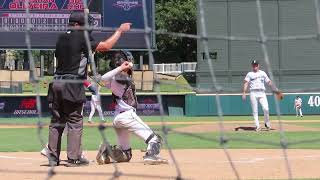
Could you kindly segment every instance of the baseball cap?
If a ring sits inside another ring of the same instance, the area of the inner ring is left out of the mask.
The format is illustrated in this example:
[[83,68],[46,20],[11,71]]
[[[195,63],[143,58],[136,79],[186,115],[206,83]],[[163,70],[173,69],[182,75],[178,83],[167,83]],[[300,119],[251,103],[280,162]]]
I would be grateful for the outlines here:
[[[85,13],[82,11],[73,11],[70,15],[69,20],[69,24],[73,23],[77,23],[82,26],[85,25]],[[88,24],[91,25],[94,23],[94,19],[89,13],[88,15]]]
[[251,63],[251,65],[258,65],[260,63],[256,60],[253,60]]

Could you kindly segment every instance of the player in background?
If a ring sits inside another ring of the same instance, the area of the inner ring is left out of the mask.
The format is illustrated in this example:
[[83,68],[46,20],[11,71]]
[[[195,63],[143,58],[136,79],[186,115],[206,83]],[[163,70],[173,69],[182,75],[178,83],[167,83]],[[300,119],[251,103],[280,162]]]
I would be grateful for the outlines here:
[[302,110],[302,99],[298,96],[296,96],[294,103],[294,107],[296,111],[296,116],[299,117],[297,116],[303,117]]
[[265,91],[266,91],[265,84],[265,83],[269,85],[274,92],[277,92],[278,90],[264,71],[260,70],[260,65],[258,61],[254,60],[253,60],[251,64],[252,66],[252,71],[248,72],[244,80],[243,87],[243,93],[242,98],[244,102],[246,99],[246,93],[249,85],[250,95],[250,100],[252,109],[252,113],[254,118],[255,123],[256,131],[260,131],[261,129],[258,116],[258,101],[262,107],[264,114],[264,121],[266,129],[269,130],[271,129],[271,125],[269,117],[269,109],[267,97]]
[[118,145],[111,147],[104,143],[100,145],[96,159],[99,164],[106,164],[111,162],[110,157],[117,162],[129,162],[132,157],[132,151],[130,143],[130,132],[141,138],[147,145],[146,153],[143,159],[145,164],[158,164],[167,163],[167,160],[163,159],[159,156],[162,142],[162,138],[151,129],[148,125],[144,123],[136,113],[137,103],[138,105],[134,82],[132,78],[133,70],[133,57],[131,53],[126,51],[121,51],[115,54],[115,58],[111,60],[110,67],[112,70],[102,76],[101,80],[104,81],[107,87],[111,89],[114,101],[116,103],[115,110],[115,115],[113,121],[113,126],[117,135]]
[[95,113],[96,109],[97,110],[100,118],[100,120],[105,121],[103,114],[103,112],[101,106],[101,100],[99,92],[101,88],[99,84],[95,83],[92,85],[95,86],[97,90],[96,91],[92,93],[91,98],[90,104],[91,108],[91,111],[89,117],[88,123],[92,123],[92,118]]

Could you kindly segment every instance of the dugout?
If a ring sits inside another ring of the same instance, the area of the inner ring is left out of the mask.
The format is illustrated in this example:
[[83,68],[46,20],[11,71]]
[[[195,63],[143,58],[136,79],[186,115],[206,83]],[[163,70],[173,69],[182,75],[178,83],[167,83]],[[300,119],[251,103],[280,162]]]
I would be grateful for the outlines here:
[[[271,37],[284,37],[291,38],[291,40],[273,40],[266,43],[271,66],[273,72],[275,76],[274,80],[280,88],[286,91],[299,89],[316,88],[320,87],[319,83],[315,83],[320,77],[319,67],[320,63],[320,42],[317,33],[317,29],[316,8],[313,1],[309,0],[261,0],[263,25],[266,36]],[[205,22],[206,30],[209,36],[223,36],[246,37],[258,39],[260,35],[256,0],[203,0],[203,8],[198,7],[198,33],[200,34],[202,30],[200,11],[203,10],[205,17]],[[245,40],[243,41],[225,40],[217,38],[208,40],[210,56],[216,73],[217,80],[225,91],[234,92],[240,92],[244,76],[250,69],[250,63],[252,59],[256,59],[260,61],[262,65],[262,69],[266,70],[263,53],[259,42]],[[203,54],[205,49],[200,38],[198,41],[198,53],[197,86],[201,88],[212,88],[212,78],[209,72],[209,66],[208,61]]]

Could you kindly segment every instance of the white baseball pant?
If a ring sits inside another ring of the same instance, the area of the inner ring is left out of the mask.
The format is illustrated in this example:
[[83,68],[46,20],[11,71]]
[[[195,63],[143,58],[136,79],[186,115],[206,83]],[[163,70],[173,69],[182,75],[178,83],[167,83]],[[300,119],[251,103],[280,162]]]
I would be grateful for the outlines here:
[[266,95],[264,91],[251,91],[250,94],[250,99],[252,110],[253,118],[254,116],[255,125],[258,129],[260,126],[258,114],[258,101],[262,107],[264,114],[264,120],[265,124],[269,127],[271,127],[270,121],[269,118],[269,110],[268,101]]
[[93,116],[94,115],[96,110],[97,110],[100,118],[100,120],[105,121],[102,110],[101,106],[99,102],[96,102],[91,100],[90,102],[91,110],[89,117],[89,121],[91,121]]
[[299,116],[303,116],[302,111],[302,110],[301,106],[298,107],[297,105],[295,109],[296,109],[296,116],[301,115]]
[[[126,150],[130,149],[130,132],[134,133],[134,134],[145,141],[154,133],[147,124],[144,123],[136,113],[135,110],[129,110],[124,112],[117,114],[116,115],[113,121],[113,123],[118,140],[118,145],[122,150]],[[149,144],[152,143],[157,143],[157,138],[155,135],[149,142]]]

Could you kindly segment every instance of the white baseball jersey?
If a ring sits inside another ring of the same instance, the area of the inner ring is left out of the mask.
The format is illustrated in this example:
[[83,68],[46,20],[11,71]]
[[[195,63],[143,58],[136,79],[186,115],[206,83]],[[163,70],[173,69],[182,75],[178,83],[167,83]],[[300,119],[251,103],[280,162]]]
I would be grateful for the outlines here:
[[302,104],[302,99],[300,98],[296,99],[295,100],[295,106],[301,106]]
[[249,84],[250,91],[253,90],[261,90],[265,91],[265,83],[269,83],[270,81],[269,77],[267,75],[264,71],[260,70],[256,72],[249,72],[246,76],[244,80],[250,83]]
[[[120,97],[122,97],[125,92],[125,85],[118,83],[115,79],[115,75],[121,71],[119,67],[103,75],[101,79],[105,81],[107,81],[106,86],[107,88],[111,89],[112,93],[117,96]],[[135,108],[127,104],[121,99],[117,99],[116,98],[117,104],[115,108],[115,113],[118,114],[119,112],[131,110],[135,110]]]
[[[122,97],[125,92],[125,85],[119,83],[113,78],[111,81],[110,88],[114,95],[119,96],[117,97]],[[135,109],[135,108],[131,106],[126,103],[121,99],[116,99],[117,103],[117,106],[116,104],[115,109],[116,113],[119,112],[131,110]]]

